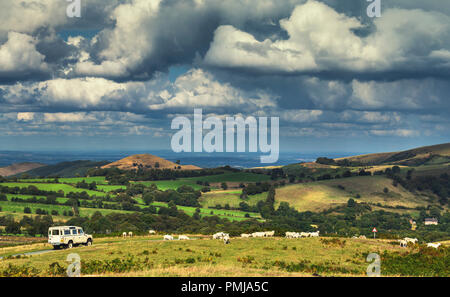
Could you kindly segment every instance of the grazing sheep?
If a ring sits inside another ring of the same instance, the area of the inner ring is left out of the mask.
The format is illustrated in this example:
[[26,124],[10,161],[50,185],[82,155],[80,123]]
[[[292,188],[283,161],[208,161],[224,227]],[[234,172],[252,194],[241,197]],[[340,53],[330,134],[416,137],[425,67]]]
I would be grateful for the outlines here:
[[189,237],[185,235],[179,235],[178,240],[189,240]]
[[399,240],[400,246],[401,247],[407,247],[408,244],[407,241],[403,240]]
[[311,237],[319,237],[319,232],[321,231],[317,231],[315,232],[310,232],[309,235]]
[[254,237],[265,237],[265,232],[255,232],[251,234],[253,238]]
[[311,234],[306,232],[302,232],[299,234],[299,238],[305,237],[309,237],[310,235]]
[[266,231],[265,234],[266,237],[273,237],[275,233],[275,231]]
[[149,235],[153,235],[157,233],[156,232],[155,230],[149,230]]
[[298,238],[298,233],[294,232],[287,232],[285,233],[286,237],[287,238]]
[[213,235],[213,239],[222,239],[226,236],[229,236],[229,234],[223,232],[219,232]]
[[244,238],[249,238],[253,235],[249,234],[241,234],[241,237]]
[[163,239],[166,240],[174,240],[173,236],[169,235],[164,235]]
[[127,233],[125,232],[124,233],[123,231],[122,236],[124,239],[127,235]]
[[418,239],[416,238],[411,238],[405,237],[404,240],[408,243],[410,242],[414,244],[418,243]]
[[224,244],[229,244],[230,243],[230,239],[228,235],[227,235],[223,237]]
[[360,234],[359,239],[367,239],[366,236],[362,235],[361,236]]
[[128,232],[128,236],[131,237],[133,236],[133,232],[129,231],[131,232]]
[[429,247],[437,249],[441,246],[441,243],[429,243],[428,242],[427,247]]

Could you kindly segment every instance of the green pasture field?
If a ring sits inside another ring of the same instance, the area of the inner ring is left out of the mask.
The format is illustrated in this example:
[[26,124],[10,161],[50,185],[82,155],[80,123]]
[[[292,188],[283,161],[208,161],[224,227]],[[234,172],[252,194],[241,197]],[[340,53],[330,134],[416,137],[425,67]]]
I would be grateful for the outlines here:
[[[79,182],[84,181],[88,183],[96,182],[96,184],[106,184],[108,183],[105,178],[104,176],[98,176],[94,177],[86,177],[66,178],[58,178],[59,183],[74,184],[75,184]],[[45,178],[41,179],[37,178],[32,178],[30,179],[22,179],[18,181],[23,182],[34,183],[39,182],[53,182],[55,178]]]
[[235,173],[231,172],[222,174],[188,178],[184,178],[175,180],[149,181],[143,181],[137,183],[142,183],[148,186],[154,184],[161,190],[176,189],[183,185],[188,185],[192,187],[196,190],[200,190],[203,186],[197,184],[197,181],[207,182],[211,183],[234,182],[250,183],[251,182],[261,182],[270,180],[270,176],[267,175],[257,174],[246,172],[239,172]]
[[[5,194],[10,202],[12,198],[29,199],[33,199],[31,198],[35,197],[38,199],[46,199],[46,196],[37,196],[31,195],[13,194]],[[64,203],[68,201],[70,199],[68,198],[57,197],[56,200],[59,203]]]
[[[56,210],[61,217],[64,211],[71,211],[73,207],[62,205],[54,205],[34,203],[11,202],[9,201],[0,201],[0,207],[2,208],[2,212],[0,214],[7,213],[20,213],[26,215],[30,214],[24,214],[24,208],[29,207],[34,215],[37,209],[41,209],[47,211],[48,211],[50,215],[52,210]],[[97,210],[104,215],[112,213],[132,213],[132,211],[117,210],[109,209],[89,208],[85,208],[81,207],[79,208],[80,216],[85,217],[92,216]]]
[[124,189],[124,191],[127,187],[123,185],[97,185],[97,189],[103,191],[107,193],[113,191],[120,189]]
[[235,191],[237,190],[228,190],[224,191],[214,191],[202,194],[202,196],[199,201],[204,208],[213,207],[219,204],[224,207],[226,203],[231,207],[239,207],[239,203],[244,202],[251,206],[255,205],[260,201],[266,199],[268,193],[264,193],[253,195],[248,196],[248,198],[244,200],[240,198],[241,190]]
[[[225,218],[232,220],[244,220],[252,218],[256,218],[260,219],[261,218],[260,214],[256,213],[239,211],[240,210],[232,210],[214,209],[200,208],[200,216],[212,216],[216,215],[220,217]],[[177,205],[177,209],[183,211],[187,214],[192,216],[196,212],[196,207],[180,206]],[[160,206],[167,207],[167,203],[161,202],[153,202],[152,205],[156,206]],[[246,218],[244,215],[248,213],[250,216],[250,218]]]
[[[201,206],[200,211],[200,216],[214,216],[216,215],[222,218],[226,218],[233,221],[240,220],[244,220],[252,218],[256,218],[260,219],[261,218],[260,214],[256,213],[249,212],[245,212],[237,210],[209,209]],[[196,209],[195,207],[181,206],[177,205],[177,209],[183,211],[187,214],[191,216],[195,213]],[[142,208],[147,207],[141,197],[135,197],[134,199],[140,204],[138,206]],[[163,207],[168,207],[167,203],[163,202],[153,202],[151,205],[158,207],[162,206]],[[251,218],[246,218],[245,215],[248,213]]]
[[89,190],[85,189],[77,188],[73,186],[65,184],[43,183],[27,183],[13,182],[9,182],[7,183],[0,183],[1,186],[10,187],[14,187],[25,188],[29,186],[36,186],[39,190],[50,191],[54,191],[56,192],[61,190],[66,194],[70,193],[71,192],[78,193],[85,192],[89,195],[93,196],[93,195],[101,197],[106,196],[106,194],[102,192]]
[[135,183],[140,183],[145,185],[146,186],[150,186],[151,184],[155,184],[158,188],[158,189],[163,191],[168,190],[170,189],[175,190],[184,185],[186,185],[190,186],[196,190],[200,190],[203,186],[197,184],[187,179],[180,179],[176,180],[171,180],[151,181],[140,181]]

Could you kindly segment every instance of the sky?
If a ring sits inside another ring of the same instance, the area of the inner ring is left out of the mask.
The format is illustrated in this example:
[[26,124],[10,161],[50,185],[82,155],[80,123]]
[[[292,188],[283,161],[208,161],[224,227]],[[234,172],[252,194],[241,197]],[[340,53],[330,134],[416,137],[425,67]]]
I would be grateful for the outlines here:
[[369,18],[365,10],[370,3],[364,0],[121,0],[81,0],[81,17],[69,18],[65,12],[70,2],[59,0],[2,0],[0,7],[0,150],[135,150],[170,149],[172,119],[178,116],[192,118],[195,108],[201,108],[205,116],[280,117],[280,151],[376,152],[401,150],[419,146],[449,142],[450,76],[450,2],[439,0],[381,0],[381,18]]

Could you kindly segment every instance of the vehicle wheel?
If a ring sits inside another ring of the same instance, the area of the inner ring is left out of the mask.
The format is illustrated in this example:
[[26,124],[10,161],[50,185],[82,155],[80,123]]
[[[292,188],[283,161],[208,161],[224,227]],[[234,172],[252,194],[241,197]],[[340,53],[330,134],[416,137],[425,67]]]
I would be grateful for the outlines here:
[[88,239],[86,243],[86,246],[92,246],[92,240],[90,239]]
[[67,246],[67,248],[71,249],[72,247],[73,249],[73,242],[71,241],[70,240]]

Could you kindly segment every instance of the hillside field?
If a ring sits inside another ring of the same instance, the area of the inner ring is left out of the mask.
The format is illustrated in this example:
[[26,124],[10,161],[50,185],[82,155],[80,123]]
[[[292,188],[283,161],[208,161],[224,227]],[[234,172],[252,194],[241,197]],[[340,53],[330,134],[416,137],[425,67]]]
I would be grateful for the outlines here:
[[54,192],[62,191],[66,194],[71,192],[76,193],[86,192],[88,195],[101,197],[106,196],[106,193],[90,190],[79,188],[69,185],[61,183],[40,183],[18,182],[8,182],[6,183],[0,183],[0,186],[26,188],[30,186],[34,186],[40,190],[49,191],[56,191]]
[[[48,249],[48,244],[39,243],[13,247],[0,248],[0,257],[7,257],[0,261],[0,275],[6,276],[10,273],[22,272],[26,276],[39,275],[37,276],[65,275],[67,265],[66,258],[69,253],[78,253],[81,259],[81,276],[161,276],[165,277],[182,276],[197,277],[228,276],[311,276],[316,273],[325,276],[365,276],[367,267],[366,257],[370,253],[377,253],[387,259],[386,265],[381,267],[382,275],[415,275],[414,267],[396,268],[395,263],[401,258],[395,258],[396,254],[414,254],[418,252],[417,248],[402,248],[386,240],[335,238],[310,238],[298,239],[272,238],[251,238],[247,239],[233,238],[230,245],[224,245],[221,240],[214,240],[204,236],[189,235],[192,241],[161,241],[161,236],[126,238],[105,238],[95,239],[92,247],[78,247],[68,250],[59,250],[37,255],[21,257],[19,259],[8,257],[15,254]],[[429,268],[419,267],[419,274],[449,276],[449,268],[433,271],[433,267],[448,259],[448,248],[441,250],[428,265]]]
[[[360,177],[354,177],[290,185],[276,189],[276,200],[278,204],[283,201],[287,202],[293,207],[300,211],[320,211],[345,204],[351,197],[359,202],[379,203],[383,205],[392,206],[403,206],[409,208],[414,208],[418,206],[426,206],[431,203],[437,203],[428,197],[424,197],[416,195],[404,189],[401,185],[393,186],[392,180],[382,176],[364,176]],[[389,189],[387,193],[383,192],[385,188]],[[359,193],[360,198],[356,198]]]

